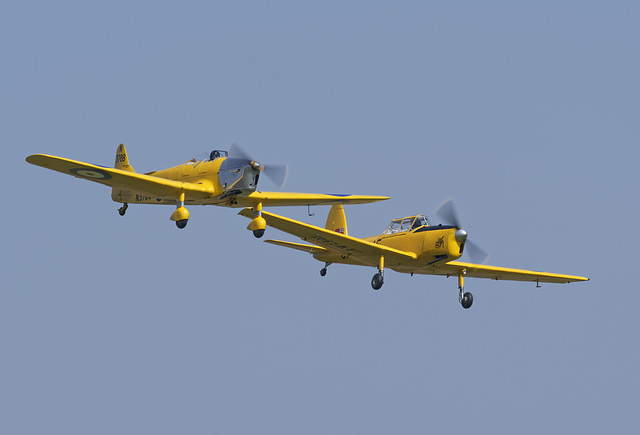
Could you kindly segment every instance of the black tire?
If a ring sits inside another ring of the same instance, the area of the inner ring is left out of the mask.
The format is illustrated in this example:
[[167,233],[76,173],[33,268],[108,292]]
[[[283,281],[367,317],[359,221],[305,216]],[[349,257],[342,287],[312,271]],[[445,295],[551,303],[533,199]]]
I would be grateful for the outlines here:
[[323,278],[326,275],[327,271],[327,269],[326,268],[322,268],[320,271],[320,274]]
[[465,292],[462,299],[461,304],[463,308],[467,309],[471,307],[473,303],[473,297],[472,293],[468,292]]
[[260,238],[263,237],[264,233],[265,233],[265,229],[258,229],[260,230],[255,230],[254,229],[253,234],[256,238]]
[[125,216],[126,210],[122,209],[119,209],[118,211],[120,216]]
[[372,288],[375,290],[379,290],[382,286],[384,282],[383,276],[379,273],[378,273],[373,276],[371,283]]
[[176,221],[176,226],[180,229],[181,229],[185,228],[188,222],[188,220],[187,219],[184,219]]

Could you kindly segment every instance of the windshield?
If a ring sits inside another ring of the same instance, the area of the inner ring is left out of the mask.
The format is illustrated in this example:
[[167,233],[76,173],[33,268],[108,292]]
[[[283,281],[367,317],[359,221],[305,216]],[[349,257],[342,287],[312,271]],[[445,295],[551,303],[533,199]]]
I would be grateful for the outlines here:
[[421,216],[417,216],[412,226],[412,229],[414,229],[418,228],[422,226],[428,226],[429,224],[427,217],[423,215],[419,215]]
[[224,157],[228,157],[228,152],[224,150],[213,150],[210,154],[210,160],[214,160],[218,158]]
[[414,230],[420,227],[429,225],[428,220],[425,215],[416,216],[399,219],[392,220],[386,230],[384,234],[394,234],[411,230]]

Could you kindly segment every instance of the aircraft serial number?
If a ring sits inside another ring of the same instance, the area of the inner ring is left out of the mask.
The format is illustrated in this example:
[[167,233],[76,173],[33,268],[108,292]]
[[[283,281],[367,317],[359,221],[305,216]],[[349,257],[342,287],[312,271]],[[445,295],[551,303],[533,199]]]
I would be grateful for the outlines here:
[[118,153],[116,156],[115,162],[117,163],[121,163],[125,162],[126,158],[126,156],[127,155]]

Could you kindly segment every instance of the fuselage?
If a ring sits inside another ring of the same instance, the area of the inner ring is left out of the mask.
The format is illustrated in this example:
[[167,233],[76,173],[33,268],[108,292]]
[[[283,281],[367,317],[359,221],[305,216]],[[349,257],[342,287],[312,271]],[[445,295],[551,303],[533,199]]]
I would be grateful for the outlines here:
[[[462,255],[464,248],[464,241],[460,237],[456,238],[456,233],[460,228],[453,226],[430,226],[426,224],[413,229],[392,233],[388,231],[376,236],[362,238],[368,242],[381,245],[404,252],[415,254],[416,258],[412,261],[394,264],[391,260],[385,262],[385,266],[399,272],[411,273],[425,267],[432,266],[442,262],[446,262],[458,259]],[[312,254],[317,260],[332,263],[343,263],[370,266],[369,262],[362,261],[355,256],[346,256],[333,252],[325,251]]]
[[[205,189],[211,192],[209,198],[201,199],[185,198],[185,204],[200,204],[233,205],[233,196],[247,196],[256,190],[261,168],[256,162],[244,159],[220,157],[213,160],[203,160],[197,161],[193,159],[183,164],[162,170],[149,172],[145,174],[154,177],[203,185]],[[160,197],[141,192],[112,188],[112,199],[117,202],[132,203],[176,205],[176,200],[175,196]]]

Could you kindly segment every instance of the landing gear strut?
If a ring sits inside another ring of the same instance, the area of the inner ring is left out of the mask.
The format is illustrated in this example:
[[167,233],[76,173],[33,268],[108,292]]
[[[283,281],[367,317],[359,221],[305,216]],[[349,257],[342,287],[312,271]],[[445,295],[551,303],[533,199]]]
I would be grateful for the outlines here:
[[118,209],[120,216],[124,216],[128,208],[128,204],[126,203],[124,203],[122,207]]
[[262,203],[257,203],[253,208],[254,217],[247,227],[248,230],[251,230],[256,238],[260,238],[264,235],[266,227],[266,222],[262,215]]
[[175,222],[177,227],[180,229],[182,229],[186,227],[189,217],[189,212],[184,206],[185,196],[184,192],[180,193],[176,203],[177,208],[176,209],[171,216],[170,219]]
[[458,299],[461,304],[463,308],[467,309],[471,307],[473,303],[473,297],[472,293],[468,292],[464,292],[464,275],[466,274],[466,270],[464,268],[458,275],[459,292]]
[[371,284],[372,288],[375,290],[379,290],[382,286],[384,282],[384,256],[381,256],[380,259],[378,269],[378,273],[375,274],[372,279]]

